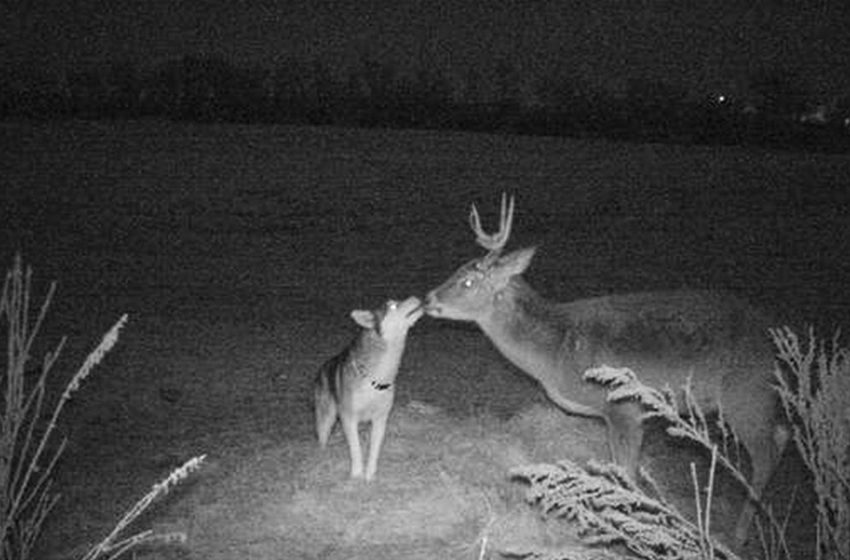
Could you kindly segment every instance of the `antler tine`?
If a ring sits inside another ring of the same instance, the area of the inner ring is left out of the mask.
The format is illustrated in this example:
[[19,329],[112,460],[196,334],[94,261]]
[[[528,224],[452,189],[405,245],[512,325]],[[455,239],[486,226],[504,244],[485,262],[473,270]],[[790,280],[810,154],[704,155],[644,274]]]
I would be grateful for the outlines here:
[[500,222],[499,231],[493,234],[488,234],[484,232],[481,225],[480,216],[474,203],[472,205],[470,216],[470,224],[477,238],[477,243],[492,253],[498,254],[506,244],[509,238],[511,230],[513,218],[515,200],[512,195],[508,204],[507,199],[507,195],[503,192],[501,200]]

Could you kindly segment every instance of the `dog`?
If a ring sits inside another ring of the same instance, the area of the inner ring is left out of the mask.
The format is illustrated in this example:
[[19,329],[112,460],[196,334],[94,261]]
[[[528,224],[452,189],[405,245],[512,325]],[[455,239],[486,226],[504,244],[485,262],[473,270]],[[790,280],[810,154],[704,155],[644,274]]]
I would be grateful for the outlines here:
[[[386,423],[394,401],[395,381],[409,330],[424,313],[422,302],[415,296],[400,302],[390,300],[377,310],[353,310],[350,317],[364,329],[344,350],[329,360],[319,370],[315,379],[314,396],[316,427],[320,447],[324,449],[338,417],[348,446],[351,463],[350,478],[365,478],[368,482],[374,478],[381,446],[385,435]],[[359,423],[371,422],[368,462],[364,471],[358,428]]]

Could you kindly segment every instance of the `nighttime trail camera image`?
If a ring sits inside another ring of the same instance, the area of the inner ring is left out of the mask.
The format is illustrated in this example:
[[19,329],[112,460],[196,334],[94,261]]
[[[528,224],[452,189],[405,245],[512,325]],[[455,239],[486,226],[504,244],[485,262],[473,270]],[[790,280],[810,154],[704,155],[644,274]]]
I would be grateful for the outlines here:
[[[710,519],[706,533],[748,559],[803,560],[824,544],[850,508],[833,485],[845,462],[810,463],[797,431],[828,425],[777,401],[775,328],[804,335],[811,324],[818,345],[850,318],[850,203],[850,2],[846,0],[642,0],[375,0],[11,1],[0,3],[0,262],[31,265],[33,296],[16,309],[37,325],[41,295],[56,281],[55,303],[37,329],[15,318],[0,395],[0,478],[8,504],[0,560],[67,560],[93,554],[211,560],[304,558],[329,560],[559,558],[574,543],[584,556],[617,552],[609,541],[590,546],[576,520],[529,504],[513,470],[526,466],[612,464],[643,490],[653,485],[687,520]],[[670,384],[680,406],[686,379],[715,431],[706,439],[719,446],[727,428],[738,436],[740,477],[719,459],[713,493],[706,489],[712,449],[672,435],[667,417],[646,418],[634,398],[608,403],[612,383],[586,380],[586,369],[628,370],[657,391]],[[52,423],[48,414],[94,346],[92,336],[127,314],[119,342]],[[827,385],[789,354],[783,395]],[[757,528],[773,511],[775,539],[760,540]],[[615,512],[625,524],[641,515],[625,507]],[[698,516],[699,496],[711,498],[707,516]],[[472,244],[463,221],[471,202]],[[123,533],[134,518],[142,537]],[[0,305],[0,327],[14,306]]]

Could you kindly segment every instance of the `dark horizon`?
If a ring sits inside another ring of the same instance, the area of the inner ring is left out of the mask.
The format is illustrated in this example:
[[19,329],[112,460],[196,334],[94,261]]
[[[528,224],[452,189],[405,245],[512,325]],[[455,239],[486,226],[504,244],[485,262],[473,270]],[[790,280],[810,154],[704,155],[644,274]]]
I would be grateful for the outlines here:
[[192,3],[78,0],[74,5],[41,1],[11,7],[14,12],[0,23],[0,58],[4,67],[24,66],[59,73],[117,60],[154,64],[185,55],[220,56],[241,64],[277,65],[291,59],[319,62],[344,75],[365,58],[411,72],[427,63],[456,82],[463,82],[473,72],[486,83],[493,83],[499,64],[510,63],[525,81],[574,77],[598,89],[619,93],[631,79],[659,80],[693,92],[727,91],[743,94],[752,75],[779,71],[798,77],[812,94],[827,99],[850,93],[850,4],[842,0],[805,0],[788,3],[771,0],[756,0],[745,6],[736,0],[694,1],[647,0],[642,2],[586,0],[540,0],[533,5],[517,0],[496,0],[472,4],[458,0],[423,2],[404,0],[364,2],[322,0],[256,1],[248,3],[201,0]]

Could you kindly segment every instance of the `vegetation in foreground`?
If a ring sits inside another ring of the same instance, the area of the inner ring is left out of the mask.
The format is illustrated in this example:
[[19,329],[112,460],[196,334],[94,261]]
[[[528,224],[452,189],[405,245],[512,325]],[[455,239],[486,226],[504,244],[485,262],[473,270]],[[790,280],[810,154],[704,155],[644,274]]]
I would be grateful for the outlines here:
[[[647,408],[649,417],[661,417],[669,424],[668,435],[688,439],[711,451],[712,459],[704,499],[693,462],[690,467],[698,518],[695,522],[688,520],[660,496],[657,485],[647,478],[659,498],[650,497],[616,467],[590,463],[585,469],[570,461],[514,468],[512,476],[528,481],[527,501],[538,505],[545,514],[576,522],[588,547],[619,545],[638,557],[653,560],[739,558],[711,534],[710,515],[715,469],[718,462],[744,486],[751,501],[756,497],[740,468],[734,435],[725,426],[721,412],[713,427],[685,386],[685,411],[678,410],[676,394],[668,387],[660,391],[642,384],[630,369],[601,368],[588,371],[585,378],[611,386],[609,400],[636,399]],[[850,410],[846,405],[850,397],[850,349],[839,345],[837,334],[828,348],[810,329],[807,345],[788,327],[770,332],[778,349],[776,378],[781,401],[792,427],[792,440],[812,475],[817,496],[816,535],[811,557],[821,560],[845,560],[850,557],[850,484],[845,473],[850,472]],[[757,504],[767,524],[759,526],[763,558],[792,560],[784,539],[786,528],[764,504]],[[561,560],[601,556],[597,550],[574,549],[551,551],[533,550],[522,556],[539,560]],[[721,435],[721,452],[710,436],[715,428]],[[618,557],[607,549],[601,557]]]
[[[49,397],[48,378],[52,368],[60,356],[65,339],[46,355],[39,371],[30,371],[33,345],[45,318],[55,291],[55,282],[51,285],[34,321],[30,320],[32,299],[31,270],[24,270],[19,256],[6,275],[0,302],[0,320],[6,327],[6,365],[1,389],[4,396],[0,412],[0,560],[25,560],[31,557],[44,523],[60,496],[53,486],[53,475],[67,442],[64,438],[57,444],[53,437],[63,407],[118,340],[121,329],[127,324],[127,314],[121,317],[88,356],[69,382],[51,411],[43,405]],[[136,547],[161,543],[185,542],[186,535],[181,533],[161,534],[146,530],[128,537],[121,536],[129,525],[157,499],[165,495],[178,483],[201,466],[204,455],[191,459],[158,483],[121,518],[111,532],[84,555],[82,560],[113,559]]]
[[[530,481],[529,500],[541,505],[548,514],[578,521],[589,545],[606,545],[606,550],[529,551],[526,558],[616,557],[611,545],[620,545],[642,558],[737,558],[711,535],[710,517],[714,467],[718,462],[743,481],[727,442],[735,443],[733,434],[724,435],[720,453],[708,437],[713,428],[692,401],[687,401],[690,422],[684,423],[669,390],[656,391],[640,384],[627,369],[589,372],[589,377],[615,385],[610,398],[638,398],[648,407],[649,413],[669,420],[669,434],[690,439],[712,450],[712,461],[705,500],[700,500],[700,481],[691,467],[698,511],[697,522],[689,521],[660,497],[649,497],[614,468],[593,464],[584,469],[568,462],[517,468],[512,475]],[[51,287],[33,323],[29,320],[31,307],[30,274],[17,259],[6,277],[0,306],[0,317],[7,326],[7,368],[3,386],[5,393],[2,448],[10,459],[2,464],[3,559],[28,558],[57,497],[50,483],[65,444],[50,442],[63,406],[114,344],[127,319],[122,317],[85,361],[61,395],[53,411],[40,408],[48,398],[47,381],[49,371],[59,357],[63,343],[45,357],[40,373],[26,370],[31,350],[55,289]],[[833,338],[830,346],[816,338],[810,330],[807,344],[788,328],[772,332],[779,353],[776,375],[784,408],[792,424],[792,438],[814,478],[817,497],[817,541],[812,552],[818,560],[844,560],[848,557],[847,536],[850,488],[845,474],[850,467],[850,413],[844,406],[850,396],[850,374],[848,367],[850,351]],[[185,542],[185,533],[158,534],[146,531],[127,537],[120,536],[149,505],[200,466],[204,457],[195,457],[176,470],[128,510],[109,535],[89,550],[83,559],[114,558],[139,545]],[[765,558],[791,558],[783,542],[784,525],[763,509],[767,523],[762,539]],[[482,555],[488,545],[482,541]]]

